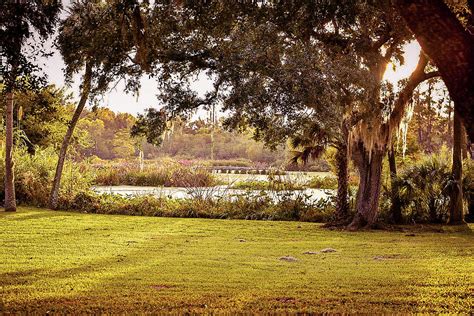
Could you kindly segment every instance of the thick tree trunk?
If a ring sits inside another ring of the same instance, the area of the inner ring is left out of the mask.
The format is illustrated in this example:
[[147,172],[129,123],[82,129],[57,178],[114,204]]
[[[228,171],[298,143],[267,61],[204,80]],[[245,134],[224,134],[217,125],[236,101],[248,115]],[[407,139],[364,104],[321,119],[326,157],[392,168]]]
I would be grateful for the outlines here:
[[71,120],[68,125],[68,128],[64,137],[61,147],[52,188],[50,193],[49,204],[50,208],[56,209],[58,205],[59,192],[62,173],[67,152],[76,125],[84,108],[90,92],[92,70],[90,65],[86,63],[86,69],[83,81],[81,96],[80,100]]
[[453,184],[450,202],[450,213],[449,224],[461,224],[464,222],[463,217],[463,203],[462,180],[462,156],[463,132],[462,123],[458,114],[455,111],[454,118],[453,141],[453,155],[452,170]]
[[348,127],[344,123],[342,129],[343,136],[343,140],[338,146],[336,156],[337,173],[338,183],[337,195],[336,214],[337,220],[343,220],[347,219],[349,212],[348,176],[348,157],[349,153],[348,148]]
[[405,86],[400,92],[394,104],[394,107],[387,123],[382,125],[379,131],[379,137],[382,141],[368,152],[368,148],[364,143],[362,139],[356,142],[353,152],[354,160],[359,171],[360,179],[356,202],[356,214],[348,229],[353,230],[366,226],[369,227],[376,223],[379,207],[379,202],[381,183],[382,162],[386,152],[386,146],[392,138],[392,133],[400,124],[403,118],[407,105],[411,98],[415,89],[421,82],[439,75],[437,72],[424,73],[428,60],[422,52],[416,68],[410,76]]
[[407,23],[423,50],[438,67],[442,78],[448,88],[451,97],[455,104],[455,111],[459,114],[471,141],[474,141],[474,36],[463,27],[461,23],[443,0],[394,0],[396,8]]
[[16,211],[16,202],[14,180],[14,173],[13,150],[13,117],[14,99],[13,92],[7,93],[6,116],[6,144],[5,167],[5,184],[4,182],[5,190],[5,211],[10,212]]
[[353,149],[354,159],[359,172],[359,186],[356,199],[356,213],[352,222],[348,227],[349,230],[356,230],[360,228],[373,226],[376,222],[378,214],[381,183],[382,163],[385,152],[383,149],[374,148],[370,153],[365,148],[363,143],[359,141]]
[[397,177],[396,154],[393,144],[392,144],[391,148],[388,153],[389,166],[390,170],[391,188],[391,207],[390,212],[392,221],[397,224],[402,224],[402,217],[401,204],[399,196],[399,190],[396,179]]

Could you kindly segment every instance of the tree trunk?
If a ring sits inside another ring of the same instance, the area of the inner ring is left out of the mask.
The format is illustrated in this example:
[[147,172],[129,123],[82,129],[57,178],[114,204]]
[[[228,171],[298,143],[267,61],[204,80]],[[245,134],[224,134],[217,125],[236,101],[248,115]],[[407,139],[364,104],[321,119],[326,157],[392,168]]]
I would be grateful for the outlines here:
[[462,180],[462,138],[464,137],[463,133],[462,123],[458,114],[455,111],[454,118],[453,141],[453,154],[452,171],[453,183],[451,196],[450,203],[450,213],[449,224],[461,224],[464,222],[463,217],[463,203]]
[[469,155],[467,155],[471,158],[470,159],[474,160],[474,143],[470,141],[467,141],[466,148],[467,146],[467,151]]
[[456,16],[449,8],[443,0],[394,0],[397,10],[407,23],[423,50],[430,58],[438,68],[443,79],[455,104],[455,111],[460,115],[471,141],[474,141],[474,36],[468,31],[463,26]]
[[373,148],[369,153],[365,148],[363,142],[359,141],[354,148],[354,160],[359,172],[359,186],[356,199],[356,213],[352,222],[348,227],[349,230],[356,230],[360,228],[373,226],[377,220],[381,183],[382,163],[385,152],[383,149]]
[[468,147],[466,130],[464,126],[461,121],[461,142],[462,160],[469,158],[468,157]]
[[343,140],[338,146],[336,156],[337,173],[338,183],[337,193],[336,214],[337,220],[343,220],[347,218],[349,213],[348,170],[348,126],[344,123],[342,127]]
[[80,100],[71,120],[68,125],[68,128],[63,140],[60,151],[54,179],[53,184],[50,195],[49,201],[49,205],[51,209],[56,209],[58,205],[59,192],[62,173],[67,152],[67,150],[74,132],[75,127],[85,106],[87,100],[90,92],[92,71],[90,64],[86,64],[86,69],[83,81],[83,85]]
[[16,202],[14,180],[14,173],[13,150],[13,118],[14,96],[12,91],[7,93],[6,116],[6,144],[5,167],[5,184],[4,182],[5,190],[5,211],[10,212],[16,211]]
[[381,183],[382,162],[386,152],[386,146],[392,137],[392,133],[401,123],[408,103],[412,97],[415,89],[421,82],[439,75],[437,72],[424,73],[428,60],[422,52],[416,68],[410,76],[405,86],[400,92],[396,100],[388,121],[378,130],[379,136],[383,141],[371,148],[369,152],[362,139],[358,140],[354,146],[353,154],[356,165],[359,171],[359,186],[356,201],[356,214],[348,229],[353,230],[363,227],[369,227],[374,225],[377,219],[378,212]]
[[391,188],[391,210],[390,208],[391,220],[396,224],[401,224],[402,222],[401,201],[400,201],[398,184],[396,180],[397,176],[396,157],[396,153],[393,144],[392,144],[391,148],[388,153],[389,166],[390,170]]

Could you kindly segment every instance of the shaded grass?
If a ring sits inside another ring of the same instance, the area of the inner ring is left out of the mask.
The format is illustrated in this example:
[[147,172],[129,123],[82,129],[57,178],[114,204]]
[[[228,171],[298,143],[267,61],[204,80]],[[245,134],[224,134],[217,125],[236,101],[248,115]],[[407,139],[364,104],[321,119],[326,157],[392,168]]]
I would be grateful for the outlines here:
[[[380,231],[352,233],[323,230],[319,224],[295,222],[269,222],[137,217],[72,213],[20,207],[19,213],[0,213],[0,312],[97,312],[117,313],[170,311],[177,312],[293,311],[314,312],[356,312],[369,313],[392,312],[436,312],[469,313],[473,312],[474,235],[469,231],[443,233],[429,232],[416,232],[414,237],[405,233]],[[304,251],[316,251],[327,247],[336,248],[336,253],[304,255]],[[288,254],[299,259],[295,262],[285,262],[277,259]]]

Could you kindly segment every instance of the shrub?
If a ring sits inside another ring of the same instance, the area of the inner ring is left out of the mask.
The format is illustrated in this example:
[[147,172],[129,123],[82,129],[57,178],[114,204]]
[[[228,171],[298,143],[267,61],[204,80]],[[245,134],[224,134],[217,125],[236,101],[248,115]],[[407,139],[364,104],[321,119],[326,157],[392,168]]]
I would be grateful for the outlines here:
[[[15,183],[16,199],[20,203],[38,206],[47,206],[57,161],[57,155],[53,148],[37,149],[34,155],[28,154],[25,149],[20,147],[15,149],[14,153],[15,169]],[[86,163],[79,163],[66,161],[63,171],[63,175],[61,183],[61,195],[73,196],[77,193],[89,189],[92,179],[92,175]],[[0,174],[4,180],[5,170],[5,166],[2,162],[0,166]],[[4,182],[2,181],[0,185],[1,189],[1,200],[4,200]],[[5,152],[5,148],[0,145],[0,153],[4,158]]]
[[92,192],[82,192],[76,195],[73,200],[61,200],[60,208],[67,210],[74,210],[91,213],[152,216],[209,218],[222,219],[283,220],[295,220],[319,222],[330,219],[334,211],[334,207],[331,201],[319,201],[313,202],[308,195],[302,194],[293,195],[277,193],[273,195],[262,191],[257,194],[247,194],[235,196],[215,197],[212,193],[213,188],[200,189],[192,195],[192,198],[182,200],[151,196],[124,196],[109,194],[99,194]]
[[314,176],[307,184],[307,186],[311,188],[322,189],[337,189],[338,185],[338,183],[337,178],[330,176],[322,177],[318,176]]
[[463,171],[463,191],[464,197],[467,202],[467,214],[465,218],[467,222],[474,222],[474,160],[470,159],[471,160],[465,160]]
[[[449,218],[449,207],[451,190],[453,183],[451,172],[451,166],[447,163],[447,159],[441,159],[440,157],[433,156],[425,158],[421,161],[410,166],[400,173],[396,179],[396,184],[399,188],[398,192],[398,196],[402,210],[402,215],[407,222],[420,223],[426,222],[437,223],[445,223]],[[472,162],[465,161],[463,184],[464,197],[471,208],[474,188],[474,173],[472,170]],[[391,192],[388,188],[384,188],[381,204],[382,212],[382,217],[388,218],[388,213],[392,201]]]

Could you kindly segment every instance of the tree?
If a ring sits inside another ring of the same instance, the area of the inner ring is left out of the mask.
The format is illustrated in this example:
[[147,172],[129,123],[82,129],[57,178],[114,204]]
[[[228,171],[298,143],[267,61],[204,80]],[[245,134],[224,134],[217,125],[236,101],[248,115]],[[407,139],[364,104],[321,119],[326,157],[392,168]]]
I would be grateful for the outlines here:
[[472,32],[474,25],[474,1],[468,0],[464,5],[463,14],[458,14],[459,19],[455,13],[443,0],[394,0],[395,6],[403,17],[424,51],[439,69],[440,74],[448,89],[451,97],[455,104],[455,110],[459,115],[468,133],[470,140],[474,142],[474,36]]
[[41,89],[37,90],[18,91],[15,95],[17,109],[14,114],[16,128],[19,134],[20,138],[26,145],[30,154],[34,154],[36,146],[43,147],[54,146],[62,138],[63,126],[69,114],[69,109],[71,105],[70,96],[66,94],[65,90],[52,85],[49,85]]
[[[216,102],[223,102],[223,108],[232,114],[225,125],[238,129],[248,125],[254,129],[256,138],[264,141],[271,146],[291,136],[305,135],[305,129],[318,126],[317,130],[329,131],[336,135],[341,132],[341,119],[347,115],[354,159],[361,175],[357,200],[357,214],[350,228],[373,225],[377,218],[382,162],[391,134],[397,128],[411,94],[418,83],[426,79],[424,71],[427,61],[422,62],[423,66],[399,97],[394,109],[381,102],[382,79],[387,65],[392,59],[401,59],[401,46],[410,36],[401,25],[399,16],[392,11],[386,11],[387,3],[376,3],[361,1],[344,2],[328,1],[318,5],[305,2],[249,4],[234,2],[224,6],[221,1],[211,1],[203,6],[185,5],[178,10],[165,6],[155,8],[154,15],[166,17],[155,23],[160,30],[166,30],[153,43],[152,51],[160,52],[150,57],[159,76],[162,90],[161,100],[168,106],[170,114],[192,111],[200,106],[210,106]],[[190,77],[203,72],[215,78],[215,89],[202,98],[189,88]]]
[[[3,71],[4,84],[2,94],[6,96],[6,149],[5,166],[6,170],[5,183],[5,211],[16,211],[14,180],[14,167],[12,154],[13,150],[13,123],[14,101],[14,91],[29,87],[35,87],[44,84],[44,76],[35,75],[39,69],[37,62],[37,57],[46,55],[43,44],[47,37],[53,33],[61,7],[61,3],[57,1],[9,1],[0,5],[0,55],[6,59],[6,66]],[[34,41],[31,37],[37,37],[38,41]]]
[[465,134],[459,114],[455,112],[454,115],[453,138],[453,151],[452,174],[452,180],[451,189],[452,191],[450,199],[450,211],[449,224],[460,224],[464,223],[463,201],[462,182],[462,150],[464,134]]
[[[135,33],[143,34],[137,28],[137,23],[141,25],[140,7],[137,1],[118,1],[104,2],[99,0],[89,1],[80,0],[73,3],[70,9],[70,14],[61,24],[58,40],[59,48],[66,65],[66,78],[71,80],[72,76],[85,68],[81,88],[81,96],[76,109],[70,121],[60,149],[56,171],[50,197],[50,205],[53,209],[57,207],[62,172],[69,144],[78,121],[88,99],[106,91],[111,82],[135,73],[139,70],[138,63],[143,63],[142,54],[143,46],[137,49],[135,59],[130,56],[136,41],[142,43],[141,34],[136,38]],[[139,82],[129,79],[126,90],[136,91]]]

